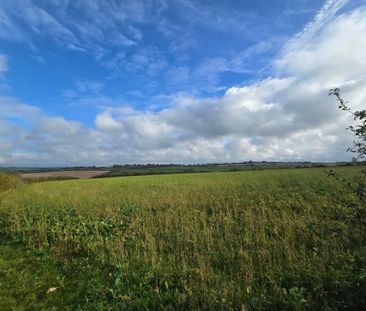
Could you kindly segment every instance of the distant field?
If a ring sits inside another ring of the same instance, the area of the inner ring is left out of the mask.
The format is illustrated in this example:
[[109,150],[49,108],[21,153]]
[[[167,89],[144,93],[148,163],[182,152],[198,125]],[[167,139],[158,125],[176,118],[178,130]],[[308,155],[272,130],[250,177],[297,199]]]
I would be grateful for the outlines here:
[[[356,220],[351,206],[358,206],[359,202],[334,179],[327,176],[325,168],[304,168],[233,172],[182,174],[59,181],[25,184],[11,180],[0,194],[0,235],[6,246],[0,247],[0,263],[9,271],[23,271],[29,262],[37,261],[42,269],[25,273],[24,278],[11,276],[19,274],[0,273],[0,284],[6,282],[6,287],[0,287],[0,310],[27,309],[23,302],[39,310],[57,310],[62,300],[62,309],[71,310],[360,310],[366,305],[366,227]],[[335,167],[339,173],[351,176],[357,171],[357,167]],[[23,247],[32,250],[22,259]],[[33,272],[37,277],[30,287]],[[48,288],[56,288],[47,294]]]
[[111,171],[105,170],[77,170],[73,171],[71,170],[67,170],[63,171],[61,170],[59,171],[44,172],[34,173],[24,173],[20,174],[21,178],[26,179],[51,179],[56,178],[54,179],[61,178],[75,178],[80,179],[91,178],[103,175],[108,173]]
[[78,178],[82,179],[87,178],[91,178],[129,176],[156,175],[186,173],[201,173],[224,172],[247,171],[275,169],[298,168],[328,167],[349,166],[355,165],[353,163],[331,163],[291,162],[243,162],[241,163],[203,164],[197,165],[179,165],[175,164],[165,165],[150,164],[140,165],[115,165],[111,167],[92,167],[44,168],[0,168],[0,170],[11,173],[20,174],[23,179],[35,181],[57,180]]

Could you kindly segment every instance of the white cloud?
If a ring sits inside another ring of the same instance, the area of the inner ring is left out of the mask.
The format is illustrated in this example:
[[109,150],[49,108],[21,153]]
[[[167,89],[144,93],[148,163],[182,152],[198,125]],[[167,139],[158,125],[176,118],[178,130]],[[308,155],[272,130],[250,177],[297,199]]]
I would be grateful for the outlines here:
[[250,65],[249,60],[254,56],[258,56],[258,55],[267,51],[271,48],[272,44],[269,40],[266,42],[261,42],[247,48],[239,53],[234,57],[228,60],[221,57],[208,59],[200,65],[197,69],[197,74],[202,77],[208,73],[232,72],[240,73],[243,72],[247,72]]
[[323,26],[331,20],[339,10],[343,8],[350,0],[326,0],[326,1],[322,8],[318,12],[311,22],[307,24],[303,31],[297,34],[294,39],[289,41],[288,45],[291,46],[293,45],[293,48],[296,48],[296,44],[298,47],[303,42],[309,39],[319,31],[321,30]]
[[23,35],[21,31],[18,26],[18,25],[15,24],[4,10],[0,9],[0,38],[7,39],[5,40],[23,41],[24,39]]
[[145,22],[145,17],[151,4],[146,4],[141,1],[133,1],[121,4],[117,4],[99,0],[93,1],[80,1],[76,2],[66,1],[56,1],[52,0],[48,1],[48,10],[43,9],[44,3],[40,3],[30,0],[14,0],[5,2],[0,8],[0,38],[12,41],[20,41],[24,42],[31,41],[29,31],[38,36],[44,37],[55,42],[59,45],[67,48],[71,50],[84,52],[87,51],[98,54],[106,50],[101,46],[114,47],[126,47],[135,45],[137,41],[141,40],[142,35],[138,28],[132,25],[126,26],[125,23]]
[[110,113],[105,112],[100,114],[95,118],[95,125],[97,129],[103,132],[113,131],[122,129],[122,124],[121,124],[114,119],[113,118]]
[[[29,0],[12,0],[2,4],[0,8],[0,38],[7,40],[25,42],[31,45],[33,44],[28,42],[29,40],[28,32],[29,30],[38,36],[45,37],[54,41],[61,45],[74,50],[85,51],[80,42],[69,28],[63,24],[56,18]],[[25,24],[27,28],[23,28]]]
[[[350,116],[338,110],[334,99],[327,96],[328,88],[341,87],[346,97],[354,107],[360,107],[366,100],[366,40],[361,40],[366,32],[366,7],[331,18],[335,14],[328,0],[327,5],[306,29],[307,35],[298,35],[285,46],[281,54],[275,62],[273,76],[245,86],[229,88],[224,95],[218,98],[198,98],[179,95],[172,99],[169,107],[159,111],[140,111],[125,107],[107,107],[95,117],[94,128],[88,128],[81,123],[57,117],[49,117],[37,108],[20,103],[11,98],[0,98],[0,108],[3,113],[0,119],[1,162],[10,165],[31,165],[100,164],[150,162],[184,162],[188,163],[226,161],[261,160],[340,160],[349,159],[346,149],[352,142],[351,134],[343,129],[352,121]],[[21,118],[30,124],[24,129],[13,119]],[[334,3],[338,9],[342,1]]]
[[34,32],[39,35],[47,35],[62,44],[73,46],[79,45],[78,41],[72,32],[66,27],[59,22],[59,21],[44,10],[32,4],[30,4],[21,11],[20,15],[24,22],[28,24],[32,30]]

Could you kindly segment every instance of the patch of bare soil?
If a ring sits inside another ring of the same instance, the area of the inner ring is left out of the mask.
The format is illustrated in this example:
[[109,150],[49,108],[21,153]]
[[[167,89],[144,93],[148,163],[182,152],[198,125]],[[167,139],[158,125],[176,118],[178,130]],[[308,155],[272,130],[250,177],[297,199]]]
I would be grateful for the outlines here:
[[73,171],[69,170],[71,171],[56,171],[52,172],[30,173],[25,173],[21,174],[21,178],[26,179],[34,179],[41,178],[39,179],[46,178],[44,179],[51,178],[77,178],[82,179],[91,178],[103,175],[109,172],[110,171],[104,170],[96,170],[80,171],[76,171],[78,170]]

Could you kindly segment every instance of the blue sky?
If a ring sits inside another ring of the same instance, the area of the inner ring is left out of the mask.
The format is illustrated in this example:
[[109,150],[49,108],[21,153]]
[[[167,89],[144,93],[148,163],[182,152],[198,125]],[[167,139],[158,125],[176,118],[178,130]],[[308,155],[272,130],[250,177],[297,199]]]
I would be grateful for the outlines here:
[[[219,161],[272,160],[343,160],[349,158],[344,151],[351,137],[338,131],[347,121],[332,108],[326,94],[326,87],[343,86],[357,107],[361,98],[356,98],[363,81],[362,70],[366,53],[364,44],[357,39],[364,29],[365,0],[221,1],[165,0],[142,1],[62,0],[0,0],[0,105],[4,112],[0,119],[0,165],[80,165],[147,162],[170,162],[189,163]],[[327,111],[336,128],[323,128],[330,121],[319,117]],[[340,48],[337,43],[351,43],[357,53]],[[295,87],[305,93],[296,98]],[[313,109],[306,109],[308,100],[314,104]],[[321,89],[307,89],[316,83]],[[310,51],[317,51],[318,55],[309,55]]]
[[[159,97],[181,92],[203,96],[222,94],[230,86],[244,84],[249,81],[256,80],[270,73],[269,60],[274,57],[285,40],[301,30],[323,4],[323,1],[271,1],[269,6],[267,1],[207,1],[99,1],[35,1],[29,2],[27,11],[22,14],[24,1],[3,1],[3,11],[19,34],[15,36],[8,32],[1,34],[1,52],[9,56],[10,70],[6,78],[17,97],[45,108],[49,112],[80,119],[75,107],[64,108],[81,98],[105,96],[131,104],[138,108],[144,108]],[[98,109],[97,103],[91,108]]]

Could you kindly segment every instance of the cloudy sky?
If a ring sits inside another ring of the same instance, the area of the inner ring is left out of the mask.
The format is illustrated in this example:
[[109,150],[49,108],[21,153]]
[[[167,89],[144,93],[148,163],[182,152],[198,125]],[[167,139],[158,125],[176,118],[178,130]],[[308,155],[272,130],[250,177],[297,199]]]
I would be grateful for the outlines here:
[[344,129],[352,121],[348,115],[338,110],[335,99],[327,96],[329,88],[340,87],[353,109],[361,108],[366,102],[366,0],[249,0],[243,1],[193,0],[0,0],[0,166],[110,165],[116,163],[198,163],[257,160],[298,161],[340,161],[352,158],[345,150],[352,144],[352,135]]

